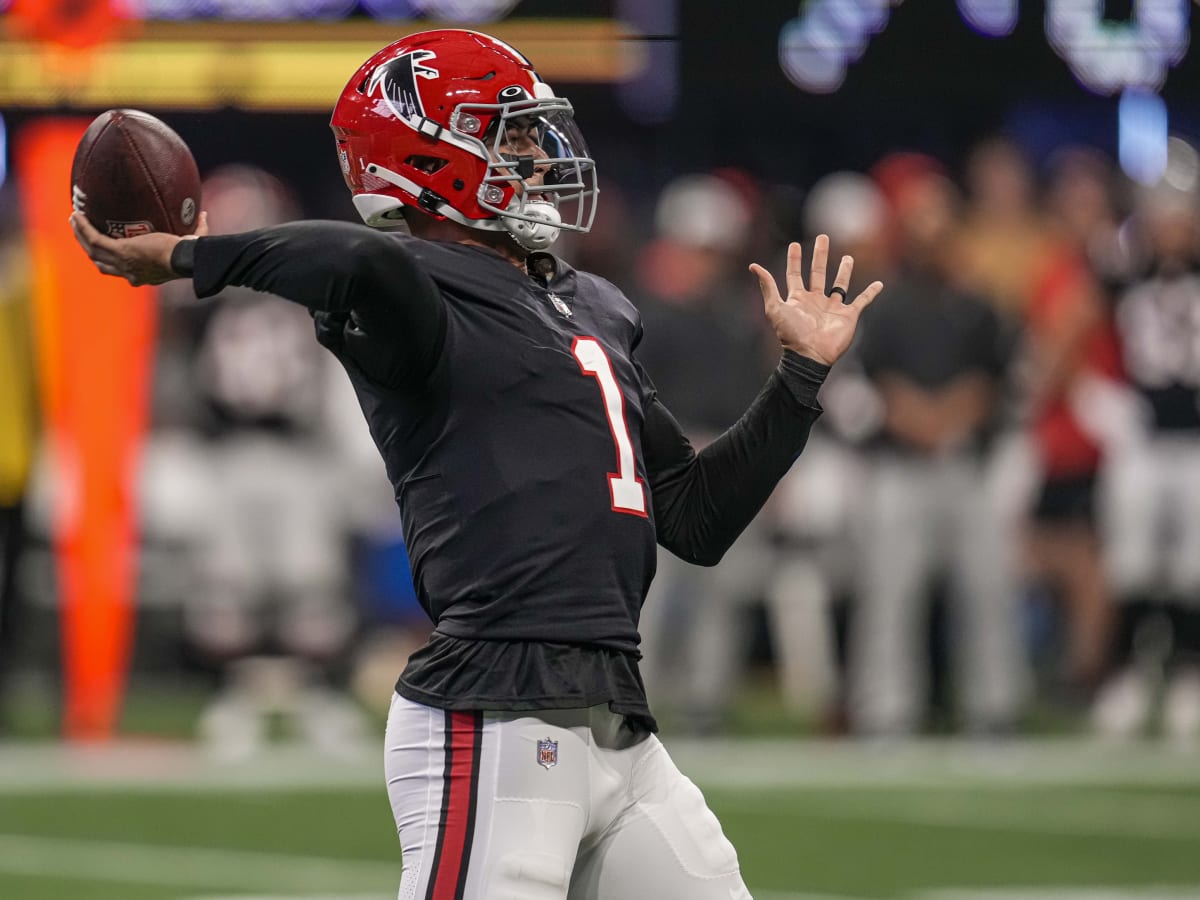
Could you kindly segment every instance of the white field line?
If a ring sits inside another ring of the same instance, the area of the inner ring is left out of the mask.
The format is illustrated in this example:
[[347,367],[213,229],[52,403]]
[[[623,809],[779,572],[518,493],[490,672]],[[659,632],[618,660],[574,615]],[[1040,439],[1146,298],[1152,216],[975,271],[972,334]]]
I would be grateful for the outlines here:
[[299,894],[306,891],[384,890],[399,884],[400,864],[181,846],[169,846],[0,834],[0,873],[94,881],[162,885],[211,890],[288,891]]
[[[394,900],[395,892],[311,894],[313,890],[338,891],[399,883],[399,866],[378,863],[190,847],[143,845],[103,841],[75,840],[0,834],[0,873],[122,884],[136,883],[195,889],[216,888],[254,893],[199,894],[190,900]],[[756,892],[756,900],[854,900],[847,896],[794,892]]]
[[[396,900],[394,895],[369,894],[305,896],[287,895],[245,895],[240,894],[215,896],[208,895],[186,898],[186,900]],[[857,900],[846,895],[839,895],[793,892],[768,892],[756,891],[753,900]]]
[[1002,889],[952,888],[923,892],[919,895],[920,900],[1195,900],[1200,890],[1200,886],[1188,887],[1148,887],[1144,888],[1088,887],[1063,888],[1059,887],[1035,887]]
[[[207,895],[184,898],[186,900],[395,900],[394,894],[385,895],[379,894],[345,894],[312,896],[307,894],[302,896],[292,895],[235,894],[235,895]],[[755,900],[856,900],[846,895],[837,895],[795,892],[759,892],[754,893]]]
[[118,741],[108,744],[74,746],[61,743],[0,745],[0,795],[85,790],[124,792],[182,790],[229,790],[239,792],[267,792],[302,789],[384,788],[382,744],[377,752],[364,759],[329,758],[298,747],[281,746],[249,759],[232,761],[209,754],[192,743],[149,743]]
[[887,741],[756,741],[666,742],[680,768],[696,781],[711,787],[747,788],[760,787],[844,788],[965,786],[1004,789],[1012,787],[1122,784],[1150,786],[1200,785],[1200,754],[1186,748],[1150,741],[1115,743],[1084,739],[995,741],[937,740]]
[[[1173,886],[1119,887],[1104,886],[1098,887],[1041,887],[1035,886],[1015,888],[988,889],[982,888],[942,888],[909,892],[899,895],[906,900],[1196,900],[1200,895],[1200,885],[1188,887]],[[753,891],[754,900],[856,900],[852,896],[781,891]],[[212,900],[259,900],[259,898],[212,898]],[[262,898],[262,900],[298,900],[298,898]]]
[[[682,770],[696,781],[709,788],[841,788],[969,786],[973,788],[1004,790],[1015,787],[1091,785],[1200,786],[1200,754],[1151,741],[1117,745],[1081,739],[1017,740],[992,743],[936,740],[888,743],[787,740],[669,740],[665,743]],[[118,742],[110,745],[75,747],[59,744],[0,744],[0,795],[86,790],[151,791],[209,789],[265,791],[383,787],[382,749],[351,759],[332,759],[295,746],[281,745],[248,760],[233,762],[214,758],[191,744]]]
[[[970,888],[942,888],[905,894],[906,900],[1193,900],[1200,895],[1200,885],[1193,887],[1176,887],[1172,886],[1124,888],[1106,887],[1033,887],[992,889]],[[213,896],[207,895],[187,898],[187,900],[395,900],[391,894],[345,894],[313,896],[245,894]],[[754,891],[754,900],[856,900],[848,895],[840,895],[785,891]]]
[[[395,894],[390,885],[398,882],[399,867],[376,862],[188,847],[174,847],[6,835],[0,835],[0,872],[88,881],[149,884],[189,888],[221,888],[256,892],[197,896],[191,900],[391,900]],[[1126,888],[1102,887],[942,888],[905,894],[911,900],[1184,900],[1200,896],[1200,885],[1188,888],[1170,886]],[[854,900],[848,896],[784,891],[756,891],[755,900]],[[372,893],[356,892],[370,886]],[[338,893],[312,894],[314,890]]]
[[856,900],[856,898],[846,895],[823,894],[806,892],[774,891],[753,891],[753,900]]
[[1186,842],[1200,848],[1200,826],[1193,813],[1174,814],[1159,810],[1138,815],[1135,811],[1099,813],[1093,806],[1052,808],[1044,806],[1035,811],[994,809],[987,806],[937,808],[933,806],[899,808],[882,806],[867,807],[837,804],[833,799],[798,810],[794,804],[778,811],[765,804],[734,797],[723,800],[717,808],[719,813],[731,811],[763,817],[777,816],[857,822],[887,822],[985,831],[1087,837],[1118,837]]

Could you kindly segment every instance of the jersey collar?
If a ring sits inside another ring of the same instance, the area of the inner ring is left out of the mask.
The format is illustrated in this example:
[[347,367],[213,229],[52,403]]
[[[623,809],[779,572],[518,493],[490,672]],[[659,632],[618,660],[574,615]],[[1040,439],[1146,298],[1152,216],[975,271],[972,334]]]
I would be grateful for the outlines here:
[[530,278],[551,291],[569,296],[575,294],[576,278],[576,271],[562,259],[546,251],[535,251],[526,258],[526,270]]

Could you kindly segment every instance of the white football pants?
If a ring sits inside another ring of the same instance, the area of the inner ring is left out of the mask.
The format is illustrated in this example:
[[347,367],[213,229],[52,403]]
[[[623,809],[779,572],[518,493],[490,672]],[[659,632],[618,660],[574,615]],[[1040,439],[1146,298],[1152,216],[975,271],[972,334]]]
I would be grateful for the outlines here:
[[1119,600],[1138,593],[1169,593],[1178,601],[1200,605],[1200,440],[1192,433],[1177,435],[1159,434],[1124,452],[1110,455],[1103,473],[1101,498],[1103,515],[1106,563]]
[[965,458],[926,460],[880,454],[875,458],[863,502],[860,589],[853,612],[849,648],[851,717],[856,728],[866,734],[896,735],[914,733],[922,723],[927,684],[926,669],[927,597],[931,577],[942,568],[950,578],[952,653],[965,725],[976,730],[1016,721],[1025,691],[1026,676],[1020,634],[1020,611],[1015,568],[1015,541],[986,466]]
[[451,712],[425,706],[394,695],[385,736],[385,775],[403,854],[401,900],[751,900],[739,871],[737,855],[697,787],[679,772],[657,737],[633,733],[605,704],[585,709],[524,712]]

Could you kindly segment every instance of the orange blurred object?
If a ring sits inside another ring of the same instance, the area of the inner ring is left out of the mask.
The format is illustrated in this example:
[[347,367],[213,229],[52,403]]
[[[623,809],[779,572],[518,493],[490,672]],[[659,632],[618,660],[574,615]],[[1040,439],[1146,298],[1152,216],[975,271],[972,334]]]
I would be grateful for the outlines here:
[[15,35],[28,40],[58,44],[69,48],[82,49],[116,39],[127,30],[132,21],[124,9],[127,4],[111,0],[14,0],[8,15],[8,22]]
[[34,281],[34,313],[42,403],[55,500],[53,523],[58,575],[65,690],[64,735],[74,740],[111,738],[118,721],[127,678],[134,626],[137,531],[136,473],[147,420],[149,382],[156,323],[156,294],[152,288],[133,288],[120,279],[100,275],[74,240],[69,224],[71,161],[88,119],[39,120],[21,132],[16,145],[20,189],[25,205]]

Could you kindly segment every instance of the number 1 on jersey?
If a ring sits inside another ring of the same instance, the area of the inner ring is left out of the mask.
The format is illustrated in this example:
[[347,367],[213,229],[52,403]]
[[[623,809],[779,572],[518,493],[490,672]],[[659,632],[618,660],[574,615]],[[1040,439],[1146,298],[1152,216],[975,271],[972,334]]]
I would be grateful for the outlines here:
[[617,473],[608,473],[612,507],[615,511],[643,516],[647,515],[646,497],[643,484],[636,476],[636,466],[633,449],[624,415],[624,399],[607,354],[599,342],[591,337],[579,337],[573,342],[572,351],[583,373],[596,378],[600,388],[617,455]]

